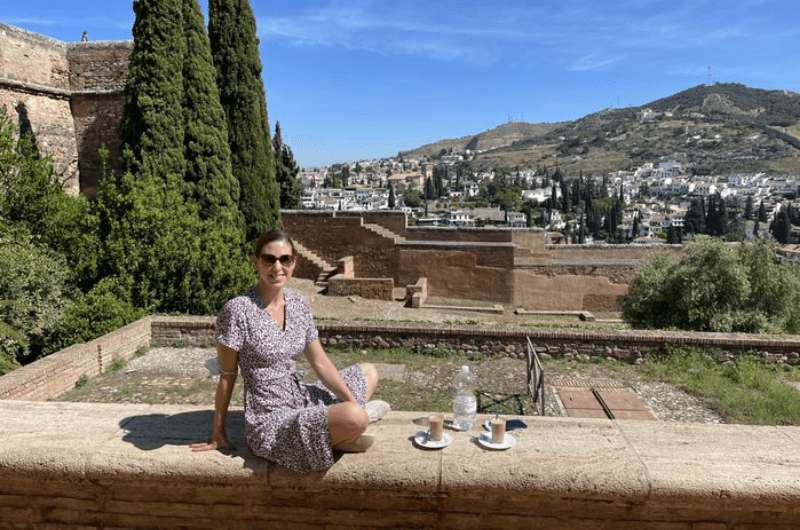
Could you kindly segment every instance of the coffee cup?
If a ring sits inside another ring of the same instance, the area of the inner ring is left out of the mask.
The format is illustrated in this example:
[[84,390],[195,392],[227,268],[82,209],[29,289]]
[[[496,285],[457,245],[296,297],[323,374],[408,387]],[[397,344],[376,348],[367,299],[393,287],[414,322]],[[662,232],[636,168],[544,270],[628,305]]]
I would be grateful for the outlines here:
[[444,429],[444,418],[443,414],[433,414],[428,417],[429,425],[429,437],[431,441],[439,442],[443,439]]
[[491,432],[491,442],[495,444],[501,444],[505,442],[506,420],[498,417],[494,417],[490,422]]

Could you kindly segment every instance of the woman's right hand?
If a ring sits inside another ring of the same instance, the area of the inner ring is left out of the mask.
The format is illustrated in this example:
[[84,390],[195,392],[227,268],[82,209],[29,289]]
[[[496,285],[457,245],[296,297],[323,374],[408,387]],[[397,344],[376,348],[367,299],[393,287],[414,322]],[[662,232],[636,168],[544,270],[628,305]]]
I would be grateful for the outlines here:
[[217,433],[213,433],[210,441],[206,442],[193,443],[189,446],[193,452],[199,452],[203,451],[227,449],[232,450],[236,448],[229,442],[225,433]]

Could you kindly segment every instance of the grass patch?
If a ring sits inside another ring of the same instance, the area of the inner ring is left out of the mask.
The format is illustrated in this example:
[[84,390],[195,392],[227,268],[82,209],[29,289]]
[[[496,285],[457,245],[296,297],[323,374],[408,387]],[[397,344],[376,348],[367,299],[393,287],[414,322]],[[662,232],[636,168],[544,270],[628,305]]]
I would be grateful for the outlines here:
[[115,373],[123,369],[127,365],[127,361],[123,359],[119,358],[114,358],[106,370],[106,373]]
[[465,352],[445,347],[422,348],[418,350],[403,347],[389,348],[371,348],[356,350],[345,347],[330,346],[326,348],[326,352],[340,369],[346,366],[360,362],[370,362],[404,364],[407,369],[421,371],[439,365],[442,360],[449,360],[454,362],[472,360],[470,355]]
[[[651,378],[665,381],[678,386],[693,394],[704,397],[729,421],[735,423],[761,425],[800,425],[800,392],[786,384],[787,375],[780,366],[764,365],[759,359],[752,356],[744,356],[728,364],[719,364],[709,352],[695,349],[671,349],[663,356],[649,359],[642,367],[643,374]],[[795,368],[792,378],[799,376]]]
[[78,389],[83,387],[86,386],[89,380],[87,375],[86,374],[82,374],[76,381],[74,385],[75,388]]
[[404,382],[386,380],[381,381],[373,398],[388,401],[396,410],[423,411],[435,411],[448,412],[452,410],[452,397],[448,392],[434,391],[424,388],[417,388]]

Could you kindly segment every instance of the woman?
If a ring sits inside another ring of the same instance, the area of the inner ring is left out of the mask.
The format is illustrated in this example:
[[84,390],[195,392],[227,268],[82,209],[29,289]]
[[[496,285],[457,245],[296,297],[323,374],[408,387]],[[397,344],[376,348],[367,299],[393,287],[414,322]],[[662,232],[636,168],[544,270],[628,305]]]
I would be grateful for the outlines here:
[[[327,470],[333,463],[333,449],[349,453],[364,451],[373,443],[372,438],[363,434],[369,421],[379,419],[389,408],[385,402],[373,401],[363,407],[377,388],[378,376],[373,364],[363,363],[350,366],[339,372],[323,350],[308,304],[302,295],[285,286],[292,276],[296,263],[293,243],[284,231],[272,231],[264,234],[257,240],[253,260],[259,276],[258,285],[248,293],[228,301],[217,318],[217,353],[221,373],[215,396],[215,411],[211,442],[191,445],[193,452],[232,447],[226,436],[225,420],[239,365],[244,379],[245,431],[247,444],[253,453],[288,468],[299,471]],[[311,385],[304,384],[296,368],[295,358],[302,351],[321,381]]]

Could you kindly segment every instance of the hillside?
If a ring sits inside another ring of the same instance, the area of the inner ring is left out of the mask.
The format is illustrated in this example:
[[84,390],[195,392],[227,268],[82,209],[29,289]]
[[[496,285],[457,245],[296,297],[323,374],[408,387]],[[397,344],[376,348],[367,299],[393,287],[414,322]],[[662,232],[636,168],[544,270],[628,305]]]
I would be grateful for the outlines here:
[[475,167],[558,166],[568,170],[599,173],[633,168],[645,162],[676,160],[693,166],[696,173],[714,173],[740,171],[800,172],[800,95],[789,91],[755,89],[738,84],[716,84],[697,86],[638,107],[600,111],[571,122],[552,124],[509,123],[467,139],[451,140],[455,152],[468,147],[481,151],[472,162]]
[[415,149],[401,152],[402,156],[419,157],[424,156],[435,157],[444,149],[448,151],[452,148],[454,152],[462,152],[467,149],[474,151],[484,151],[509,146],[516,142],[543,135],[563,124],[559,123],[550,124],[546,123],[539,124],[520,122],[510,122],[472,136],[467,136],[455,139],[447,139],[425,145]]

